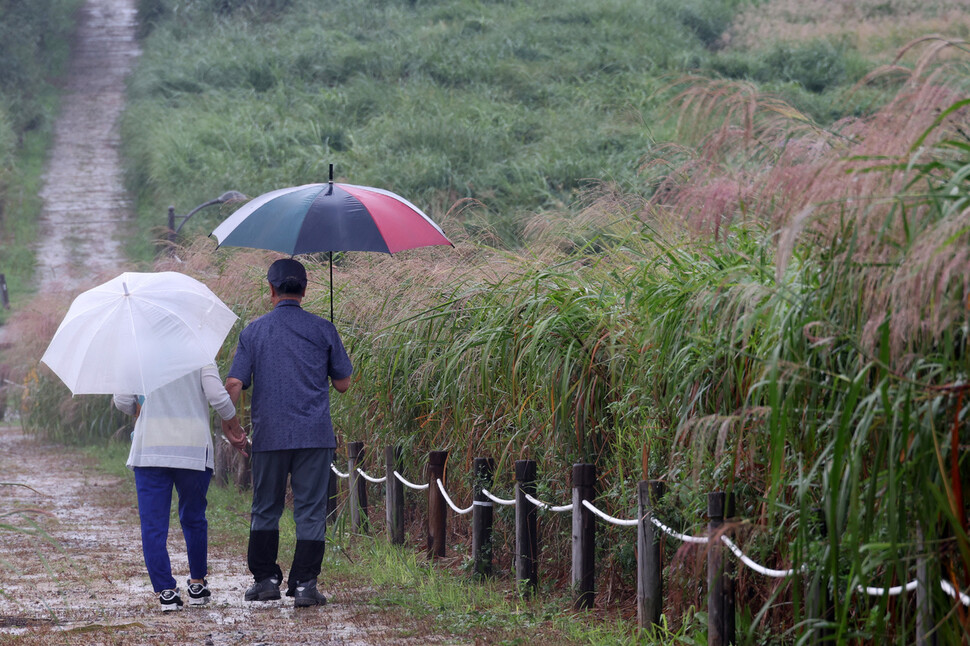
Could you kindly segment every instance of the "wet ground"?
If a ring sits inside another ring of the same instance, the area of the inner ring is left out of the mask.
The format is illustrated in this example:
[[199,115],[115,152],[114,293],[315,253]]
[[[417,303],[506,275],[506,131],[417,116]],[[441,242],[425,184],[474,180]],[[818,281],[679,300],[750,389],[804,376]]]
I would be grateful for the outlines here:
[[[251,582],[243,552],[210,545],[208,579],[213,595],[211,604],[163,614],[152,591],[142,559],[139,527],[132,478],[108,476],[94,468],[87,457],[63,447],[45,445],[22,433],[19,427],[0,426],[0,619],[0,644],[197,644],[201,645],[258,644],[421,644],[429,640],[410,638],[393,627],[383,626],[380,611],[366,603],[367,590],[329,586],[321,579],[321,589],[330,599],[328,606],[294,609],[290,598],[266,602],[245,602],[242,593]],[[187,572],[184,543],[176,522],[170,531],[169,546],[174,572],[182,588]],[[5,523],[39,531],[33,534],[2,527]]]

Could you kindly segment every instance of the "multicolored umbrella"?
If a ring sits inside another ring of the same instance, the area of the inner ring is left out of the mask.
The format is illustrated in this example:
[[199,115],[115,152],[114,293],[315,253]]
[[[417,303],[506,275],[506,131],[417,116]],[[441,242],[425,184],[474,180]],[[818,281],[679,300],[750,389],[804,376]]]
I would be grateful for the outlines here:
[[405,249],[438,245],[453,245],[438,225],[420,209],[404,198],[384,189],[333,182],[333,168],[331,164],[329,182],[284,188],[260,195],[238,209],[212,231],[219,245],[266,249],[294,255],[324,252],[331,252],[331,321],[333,317],[332,304],[332,251],[372,251],[392,254]]

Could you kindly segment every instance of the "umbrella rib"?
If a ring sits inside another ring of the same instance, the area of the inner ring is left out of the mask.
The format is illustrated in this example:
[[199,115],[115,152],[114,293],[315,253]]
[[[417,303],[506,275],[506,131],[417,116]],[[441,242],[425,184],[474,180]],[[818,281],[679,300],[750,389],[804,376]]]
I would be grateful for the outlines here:
[[[155,302],[143,301],[149,306],[170,316],[184,325],[184,328],[192,333],[193,339],[199,346],[205,348],[198,329],[188,321],[177,311]],[[215,307],[215,303],[210,303],[209,312]]]
[[[199,329],[184,318],[181,313],[157,302],[145,300],[145,303],[151,307],[168,315],[183,325],[185,329],[191,332],[193,340],[199,348],[204,350],[206,345]],[[206,298],[208,305],[207,313],[210,314],[218,308],[218,301]],[[234,321],[239,318],[233,312],[226,307],[226,311],[232,316]],[[203,297],[203,294],[193,293],[193,296],[198,296]],[[215,357],[209,357],[211,360]],[[213,297],[216,298],[213,293]]]
[[147,396],[149,393],[146,385],[142,368],[141,353],[141,347],[137,337],[137,329],[135,323],[134,314],[131,305],[132,294],[126,294],[124,302],[127,310],[132,330],[133,342],[134,347],[133,351],[138,355],[139,377],[141,383],[143,394]]

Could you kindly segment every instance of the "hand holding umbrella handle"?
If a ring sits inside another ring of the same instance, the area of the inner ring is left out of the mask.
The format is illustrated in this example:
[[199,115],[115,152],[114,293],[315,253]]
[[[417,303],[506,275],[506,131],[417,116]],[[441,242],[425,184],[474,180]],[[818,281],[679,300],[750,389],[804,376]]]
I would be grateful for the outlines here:
[[224,435],[231,445],[235,448],[244,456],[248,457],[246,450],[248,439],[245,431],[239,422],[238,417],[235,416],[230,419],[222,421],[222,429]]

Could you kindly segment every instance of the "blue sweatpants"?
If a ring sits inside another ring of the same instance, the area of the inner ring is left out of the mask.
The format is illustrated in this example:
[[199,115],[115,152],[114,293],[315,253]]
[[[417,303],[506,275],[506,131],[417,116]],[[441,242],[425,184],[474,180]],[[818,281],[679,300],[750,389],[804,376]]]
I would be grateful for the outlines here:
[[153,588],[156,593],[168,589],[174,589],[177,585],[171,571],[171,564],[167,546],[173,486],[178,494],[178,514],[186,547],[191,579],[204,579],[207,574],[207,520],[205,515],[207,503],[207,492],[212,474],[212,469],[198,470],[156,467],[135,467],[134,471],[138,502],[144,559]]

